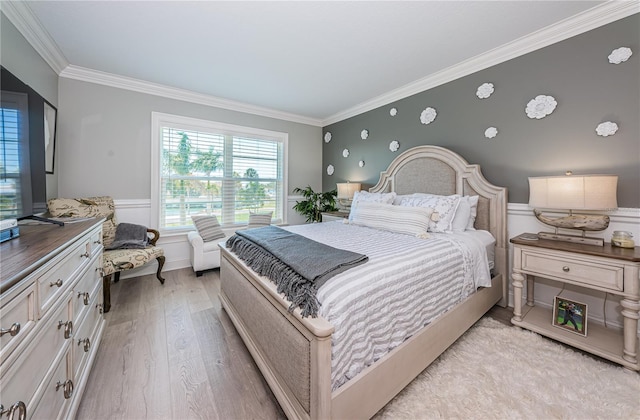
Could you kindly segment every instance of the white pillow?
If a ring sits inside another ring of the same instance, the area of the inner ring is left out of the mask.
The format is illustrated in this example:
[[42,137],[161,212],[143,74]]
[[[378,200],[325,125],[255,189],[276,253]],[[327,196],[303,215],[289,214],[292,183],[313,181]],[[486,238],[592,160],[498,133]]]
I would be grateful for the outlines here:
[[422,238],[429,238],[428,230],[431,217],[433,213],[433,209],[425,207],[405,207],[373,202],[361,202],[357,207],[351,211],[353,218],[350,223],[363,226],[410,235]]
[[478,194],[474,196],[464,196],[464,198],[466,198],[469,203],[471,209],[470,211],[470,215],[466,230],[476,230],[474,226],[477,215],[477,209],[479,198]]
[[451,230],[454,232],[462,232],[466,230],[471,216],[471,206],[468,200],[464,197],[460,197],[458,206],[451,224]]
[[[392,204],[396,196],[396,192],[384,193],[371,193],[363,190],[361,191],[356,191],[354,194],[351,206],[351,212],[360,204],[358,203],[370,202],[386,204]],[[352,218],[350,213],[349,219],[351,222]]]
[[400,207],[404,206],[413,207],[425,207],[433,209],[433,214],[429,227],[429,231],[443,233],[452,232],[452,222],[459,204],[460,195],[445,196],[429,194],[414,194],[414,195],[406,197],[401,200]]
[[225,237],[225,235],[222,231],[216,216],[214,215],[205,215],[201,216],[191,216],[195,227],[198,233],[202,238],[204,242],[208,242]]

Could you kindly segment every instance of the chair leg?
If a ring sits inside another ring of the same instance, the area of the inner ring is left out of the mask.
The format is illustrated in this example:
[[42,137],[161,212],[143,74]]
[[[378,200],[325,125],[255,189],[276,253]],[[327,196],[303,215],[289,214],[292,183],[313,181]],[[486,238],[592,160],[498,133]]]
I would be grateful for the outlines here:
[[114,283],[115,283],[119,282],[120,278],[120,271],[118,271],[114,273]]
[[157,273],[157,277],[161,284],[164,284],[165,280],[161,275],[161,271],[165,262],[165,256],[159,256],[161,257],[157,257],[158,265]]
[[110,287],[112,274],[108,275],[103,277],[103,312],[105,313],[109,312],[111,306],[110,297]]

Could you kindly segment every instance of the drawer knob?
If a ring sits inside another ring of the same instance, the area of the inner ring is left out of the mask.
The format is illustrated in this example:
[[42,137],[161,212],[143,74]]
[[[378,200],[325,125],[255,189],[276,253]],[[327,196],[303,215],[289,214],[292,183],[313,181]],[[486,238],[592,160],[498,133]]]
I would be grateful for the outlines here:
[[98,309],[100,314],[103,314],[103,304],[97,304],[96,307]]
[[20,323],[17,323],[17,322],[12,324],[10,328],[6,329],[0,329],[0,337],[8,333],[11,336],[16,336],[19,332],[21,327]]
[[73,333],[73,324],[71,320],[64,322],[60,320],[58,325],[58,329],[61,329],[64,324],[64,337],[65,339],[69,339]]
[[65,380],[67,381],[63,382],[58,381],[56,385],[56,391],[58,391],[62,386],[64,393],[64,397],[65,399],[69,399],[72,397],[74,388],[73,381],[71,380]]
[[84,352],[89,352],[91,344],[89,338],[84,338],[86,339],[78,339],[78,345],[84,344],[83,346]]
[[571,269],[567,266],[565,266],[561,269],[565,272],[569,272],[570,270]]
[[102,241],[101,240],[98,240],[94,241],[94,244],[98,244],[98,245],[102,243]]
[[17,411],[18,415],[17,420],[25,420],[26,418],[27,411],[25,403],[22,401],[18,401],[12,405],[12,406],[5,410],[3,405],[0,404],[0,417],[4,416],[6,413],[9,420],[14,420]]
[[89,305],[90,294],[87,292],[81,293],[83,292],[78,292],[78,298],[83,297],[83,303],[85,306]]
[[90,255],[89,252],[86,252],[82,254],[81,253],[80,257],[84,257],[89,258]]
[[50,282],[50,287],[55,287],[53,286],[61,287],[63,284],[63,280],[61,279],[59,279],[55,282]]

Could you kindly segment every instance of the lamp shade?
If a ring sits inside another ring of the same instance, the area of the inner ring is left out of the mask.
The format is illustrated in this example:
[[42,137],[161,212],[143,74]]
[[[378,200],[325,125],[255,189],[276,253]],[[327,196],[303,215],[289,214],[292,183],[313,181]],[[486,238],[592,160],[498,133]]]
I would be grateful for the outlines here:
[[352,183],[349,182],[345,183],[337,183],[337,199],[349,200],[353,199],[353,197],[356,191],[360,191],[361,187],[361,183]]
[[617,197],[616,193],[618,177],[614,175],[567,175],[563,176],[537,177],[528,177],[530,190],[529,201],[530,206],[536,208],[582,210],[607,210],[617,208]]

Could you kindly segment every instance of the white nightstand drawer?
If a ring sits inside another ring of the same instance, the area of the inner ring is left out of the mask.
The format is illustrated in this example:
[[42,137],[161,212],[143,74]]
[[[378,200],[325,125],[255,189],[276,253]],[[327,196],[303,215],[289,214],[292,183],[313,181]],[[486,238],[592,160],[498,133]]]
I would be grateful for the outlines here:
[[522,256],[522,270],[528,273],[554,277],[559,277],[563,279],[618,291],[624,291],[624,270],[622,266],[607,265],[600,263],[592,263],[580,260],[568,258],[563,258],[527,251],[523,251]]

